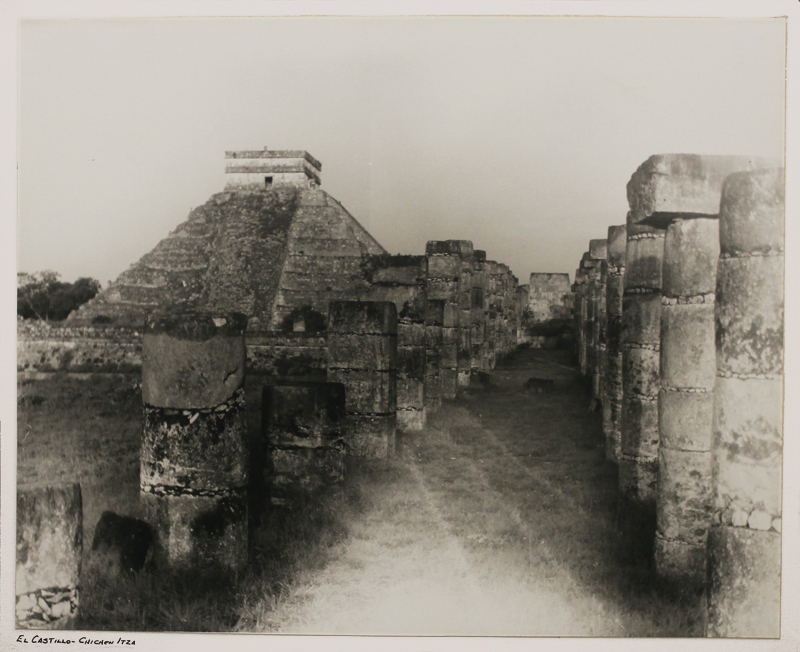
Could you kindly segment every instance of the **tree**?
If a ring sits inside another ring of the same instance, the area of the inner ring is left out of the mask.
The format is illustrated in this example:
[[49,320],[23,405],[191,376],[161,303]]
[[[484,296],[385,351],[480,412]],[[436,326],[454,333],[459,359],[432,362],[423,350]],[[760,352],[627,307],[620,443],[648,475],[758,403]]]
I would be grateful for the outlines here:
[[66,283],[59,280],[60,275],[52,269],[32,274],[18,273],[18,314],[26,319],[35,319],[59,321],[64,319],[74,310],[94,297],[99,291],[101,287],[99,281],[86,277],[80,278],[73,283]]

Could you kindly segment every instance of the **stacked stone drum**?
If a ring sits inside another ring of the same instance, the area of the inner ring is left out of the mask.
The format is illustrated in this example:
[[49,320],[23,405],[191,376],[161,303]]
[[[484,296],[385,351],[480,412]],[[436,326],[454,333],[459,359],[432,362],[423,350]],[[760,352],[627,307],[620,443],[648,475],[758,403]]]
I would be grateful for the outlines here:
[[781,493],[784,312],[784,176],[782,168],[734,173],[725,180],[720,207],[720,256],[717,274],[716,335],[716,382],[714,390],[713,440],[712,447],[713,511],[708,543],[708,604],[707,635],[727,637],[776,637],[780,636]]
[[603,386],[604,393],[603,408],[603,427],[606,444],[606,458],[616,463],[619,461],[621,442],[622,380],[622,328],[623,282],[625,267],[625,256],[627,237],[626,225],[608,227],[607,248],[606,301],[606,343],[605,370]]
[[244,404],[245,352],[245,317],[237,313],[212,314],[187,312],[152,316],[147,321],[142,339],[142,393],[144,405],[144,422],[140,461],[141,500],[147,519],[157,530],[159,557],[173,567],[219,566],[234,569],[242,568],[247,560],[247,515],[246,488],[248,478]]

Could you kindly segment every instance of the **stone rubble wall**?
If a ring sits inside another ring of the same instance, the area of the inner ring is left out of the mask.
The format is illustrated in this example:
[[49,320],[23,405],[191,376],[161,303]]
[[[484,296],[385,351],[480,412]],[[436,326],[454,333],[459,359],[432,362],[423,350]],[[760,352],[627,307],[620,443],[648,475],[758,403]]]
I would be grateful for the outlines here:
[[[623,510],[647,524],[652,513],[652,548],[657,575],[685,591],[706,591],[706,635],[716,637],[773,638],[780,634],[780,590],[784,261],[784,176],[779,162],[749,157],[678,155],[652,156],[637,169],[627,187],[630,209],[625,226],[609,227],[605,259],[599,275],[592,254],[601,252],[595,239],[583,256],[572,288],[575,299],[576,358],[587,381],[599,372],[602,405],[607,458],[618,463]],[[605,352],[596,334],[599,314],[606,313]],[[605,286],[605,310],[598,290]]]

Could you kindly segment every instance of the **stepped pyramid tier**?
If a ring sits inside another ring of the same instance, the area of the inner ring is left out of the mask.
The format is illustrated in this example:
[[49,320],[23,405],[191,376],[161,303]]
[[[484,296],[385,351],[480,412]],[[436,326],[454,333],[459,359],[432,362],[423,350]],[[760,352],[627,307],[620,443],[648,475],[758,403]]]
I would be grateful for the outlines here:
[[274,330],[292,328],[291,319],[305,319],[318,312],[317,320],[324,324],[329,301],[357,298],[370,287],[361,266],[366,255],[386,254],[385,250],[335,199],[312,183],[277,182],[267,186],[234,185],[235,190],[215,194],[203,205],[191,211],[190,216],[152,250],[119,276],[110,286],[67,318],[70,325],[106,325],[139,328],[150,313],[165,309],[226,311],[242,312],[250,318],[249,330]]

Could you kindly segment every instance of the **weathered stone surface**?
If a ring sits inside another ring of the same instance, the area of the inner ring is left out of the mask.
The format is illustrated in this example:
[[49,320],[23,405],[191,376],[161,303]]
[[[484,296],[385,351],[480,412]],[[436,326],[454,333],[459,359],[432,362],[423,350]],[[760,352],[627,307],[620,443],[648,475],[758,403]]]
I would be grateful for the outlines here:
[[714,527],[709,534],[708,549],[709,570],[707,636],[733,638],[776,638],[780,636],[781,535],[775,532],[756,531],[746,528]]
[[656,571],[660,577],[669,581],[685,590],[698,591],[704,587],[706,572],[706,544],[694,544],[672,539],[665,539],[657,533],[654,545],[654,559]]
[[589,254],[591,259],[600,260],[604,260],[607,258],[608,250],[608,244],[606,239],[592,239],[589,244]]
[[445,241],[428,241],[426,245],[426,256],[443,255],[457,255],[472,256],[474,251],[472,242],[465,240],[449,240]]
[[[82,499],[80,485],[76,484],[21,485],[17,488],[16,515],[17,522],[16,539],[16,573],[15,582],[17,626],[29,628],[64,628],[76,614],[78,605],[77,591],[80,581],[83,527]],[[54,614],[51,607],[63,601],[61,599],[46,606],[52,612],[43,617],[41,607],[38,612],[33,607],[43,598],[42,591],[67,594],[71,599]]]
[[726,255],[749,254],[769,255],[782,253],[784,249],[784,170],[776,166],[774,168],[732,174],[727,178],[723,187],[720,208],[720,242],[722,253]]
[[714,336],[714,303],[701,304],[679,304],[662,306],[661,324],[661,381],[664,386],[675,388],[691,388],[709,391],[713,390],[716,374],[716,352]]
[[662,302],[660,294],[654,293],[640,293],[636,294],[626,294],[623,299],[622,330],[621,340],[623,347],[627,345],[648,345],[652,347],[658,347],[660,343]]
[[378,335],[397,335],[397,311],[394,303],[386,301],[373,302],[369,301],[332,301],[329,307],[329,319],[328,332],[341,334],[348,333],[363,335],[373,334]]
[[628,456],[624,453],[620,455],[619,466],[619,486],[621,495],[626,498],[634,509],[651,510],[656,500],[658,465],[657,459]]
[[644,400],[626,393],[623,397],[621,420],[622,436],[622,453],[627,456],[641,457],[654,462],[657,458],[658,446],[658,402],[654,400]]
[[637,222],[662,228],[674,217],[683,215],[706,216],[718,215],[719,202],[723,184],[728,175],[739,171],[770,167],[768,159],[742,156],[719,156],[684,154],[651,155],[634,173],[627,185],[628,200],[632,211],[638,215]]
[[328,369],[328,381],[343,383],[346,388],[346,409],[348,414],[356,413],[361,414],[387,414],[396,411],[396,370],[381,371],[339,369]]
[[643,348],[635,346],[626,346],[623,351],[623,391],[626,396],[637,397],[643,397],[653,399],[657,397],[660,384],[659,367],[659,352],[651,348]]
[[328,366],[339,369],[365,370],[364,369],[385,371],[398,368],[398,350],[397,338],[393,336],[332,331],[328,335]]
[[721,258],[719,262],[717,282],[716,335],[718,352],[717,361],[718,373],[725,375],[774,375],[783,373],[784,313],[784,298],[783,285],[784,261],[782,256],[763,256],[765,257]]
[[572,316],[573,306],[573,300],[568,273],[531,273],[529,281],[529,294],[528,309],[534,323],[548,321],[554,319],[568,319]]
[[716,270],[720,252],[719,239],[719,220],[710,218],[698,218],[694,219],[679,219],[672,222],[667,229],[664,244],[664,252],[662,294],[667,297],[688,297],[712,294],[716,291]]
[[244,567],[247,561],[247,503],[243,489],[222,495],[207,496],[182,494],[174,495],[158,495],[142,492],[140,500],[147,521],[153,524],[158,533],[159,541],[158,554],[162,562],[174,567],[197,568],[208,566],[219,566],[236,570]]
[[627,233],[627,225],[623,224],[609,227],[606,241],[607,243],[607,261],[610,266],[619,267],[624,267],[626,259]]
[[650,290],[658,291],[662,286],[662,278],[664,243],[665,239],[663,231],[651,234],[647,237],[632,238],[629,230],[626,251],[626,255],[624,285],[625,289]]
[[782,420],[783,405],[782,379],[744,379],[719,377],[715,385],[714,413],[713,468],[715,487],[714,509],[724,514],[733,511],[743,511],[748,514],[757,508],[769,512],[774,518],[781,515]]
[[266,331],[247,331],[246,336],[247,360],[247,372],[256,372],[271,376],[287,379],[297,379],[324,380],[326,376],[327,360],[327,341],[324,333]]
[[143,367],[142,372],[142,386],[143,402],[147,405],[166,408],[197,408],[213,406],[227,401],[243,384],[246,361],[244,337],[245,319],[243,315],[234,313],[181,313],[156,315],[148,320],[142,338]]
[[345,387],[342,383],[326,382],[282,382],[278,384],[264,386],[262,393],[262,426],[268,445],[275,447],[308,448],[342,447],[346,434]]
[[659,452],[659,471],[657,513],[658,532],[663,539],[675,540],[698,545],[704,545],[710,523],[710,494],[711,456],[710,452],[682,451],[661,446]]
[[659,396],[659,436],[661,445],[669,448],[690,451],[702,452],[711,450],[714,396],[712,392],[680,392],[661,389]]
[[243,486],[247,480],[247,453],[245,445],[244,392],[240,389],[227,401],[211,408],[185,410],[145,407],[143,431],[140,459],[140,482],[143,491],[160,492],[165,489],[195,492],[216,492],[222,488]]

